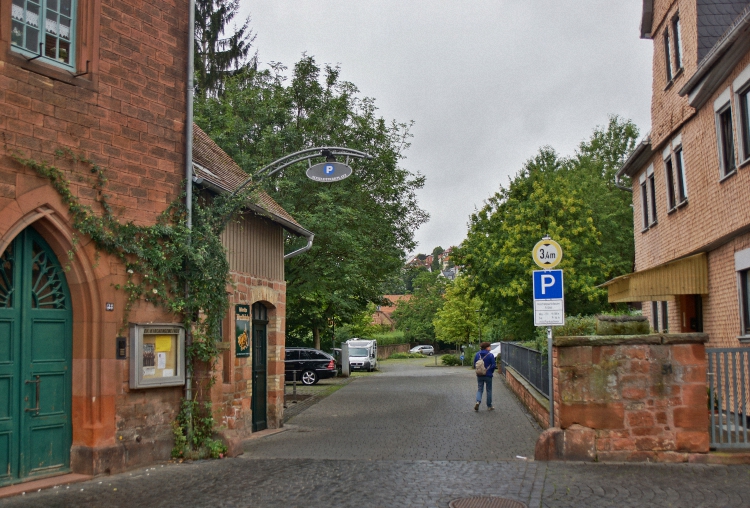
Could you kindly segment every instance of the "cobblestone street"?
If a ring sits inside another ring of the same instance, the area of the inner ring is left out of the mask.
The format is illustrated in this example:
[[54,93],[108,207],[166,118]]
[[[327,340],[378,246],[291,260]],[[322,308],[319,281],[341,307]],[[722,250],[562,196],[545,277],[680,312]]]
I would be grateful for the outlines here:
[[539,430],[499,378],[494,385],[495,412],[473,411],[474,378],[471,370],[464,368],[426,368],[421,361],[384,362],[381,373],[360,377],[291,418],[284,432],[246,443],[244,456],[234,459],[162,465],[2,500],[2,507],[181,507],[185,506],[256,507],[447,507],[452,499],[474,496],[500,496],[522,501],[531,507],[632,506],[681,507],[750,506],[750,466],[580,464],[533,462],[533,448]]

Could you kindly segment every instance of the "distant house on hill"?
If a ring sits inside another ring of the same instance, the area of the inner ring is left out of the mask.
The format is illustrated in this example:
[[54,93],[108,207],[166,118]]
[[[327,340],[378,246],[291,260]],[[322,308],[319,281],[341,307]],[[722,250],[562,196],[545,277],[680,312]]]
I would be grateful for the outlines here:
[[392,305],[386,306],[378,306],[376,311],[372,317],[372,324],[377,325],[384,325],[389,327],[390,331],[394,331],[396,327],[395,322],[392,317],[392,313],[396,308],[397,303],[400,301],[407,301],[411,299],[413,295],[385,295],[384,298],[392,303]]

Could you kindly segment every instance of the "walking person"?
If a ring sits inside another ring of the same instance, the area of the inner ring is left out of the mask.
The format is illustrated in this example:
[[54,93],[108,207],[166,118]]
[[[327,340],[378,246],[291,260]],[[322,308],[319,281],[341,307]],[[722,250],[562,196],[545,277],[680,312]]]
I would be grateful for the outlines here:
[[477,383],[478,387],[476,397],[476,402],[473,409],[478,412],[481,402],[485,385],[487,394],[486,399],[487,408],[491,411],[495,409],[492,404],[492,388],[493,374],[496,368],[496,362],[495,357],[490,351],[491,346],[489,342],[482,342],[480,345],[480,351],[477,352],[474,358],[475,371],[477,376]]

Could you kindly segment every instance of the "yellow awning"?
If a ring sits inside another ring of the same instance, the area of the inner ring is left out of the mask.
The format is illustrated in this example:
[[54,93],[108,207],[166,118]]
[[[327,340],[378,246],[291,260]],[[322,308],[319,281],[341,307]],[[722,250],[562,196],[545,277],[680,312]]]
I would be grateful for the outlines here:
[[608,299],[609,303],[644,301],[655,301],[672,300],[677,295],[684,295],[697,294],[704,295],[708,293],[708,276],[707,257],[705,253],[695,255],[651,268],[615,278],[599,286],[608,288]]

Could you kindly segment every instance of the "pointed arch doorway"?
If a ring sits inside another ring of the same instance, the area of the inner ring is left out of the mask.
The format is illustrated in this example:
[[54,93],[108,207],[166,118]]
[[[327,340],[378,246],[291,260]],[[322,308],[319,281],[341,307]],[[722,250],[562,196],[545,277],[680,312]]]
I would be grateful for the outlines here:
[[251,401],[252,421],[252,432],[267,429],[267,341],[268,311],[264,303],[258,302],[252,305],[252,397]]
[[45,476],[69,471],[72,434],[71,416],[72,324],[72,309],[70,293],[62,268],[52,249],[36,231],[26,227],[0,256],[0,486],[14,483],[28,478]]

